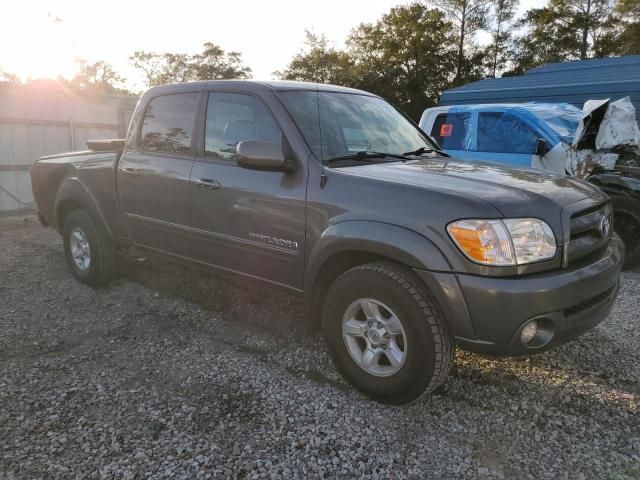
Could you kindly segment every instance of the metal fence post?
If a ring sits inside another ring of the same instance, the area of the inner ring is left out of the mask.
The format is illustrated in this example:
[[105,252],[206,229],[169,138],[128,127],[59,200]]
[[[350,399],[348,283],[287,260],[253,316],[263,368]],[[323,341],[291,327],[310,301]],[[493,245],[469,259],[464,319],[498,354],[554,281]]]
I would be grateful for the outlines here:
[[69,119],[70,140],[71,147],[71,151],[75,151],[75,129],[73,119]]

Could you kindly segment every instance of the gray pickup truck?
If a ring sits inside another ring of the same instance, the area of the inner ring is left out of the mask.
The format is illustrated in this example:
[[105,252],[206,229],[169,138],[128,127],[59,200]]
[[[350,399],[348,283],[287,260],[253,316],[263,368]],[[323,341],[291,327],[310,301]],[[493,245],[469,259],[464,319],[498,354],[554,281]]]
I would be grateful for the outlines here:
[[280,82],[214,81],[155,87],[143,95],[133,116],[126,140],[89,142],[90,151],[39,158],[30,171],[41,222],[61,233],[69,266],[77,279],[91,285],[105,284],[113,275],[116,250],[134,246],[187,263],[273,284],[305,297],[309,309],[307,331],[322,331],[336,367],[357,389],[380,401],[403,404],[442,385],[451,366],[455,346],[482,353],[516,355],[537,352],[569,340],[601,322],[608,314],[617,294],[624,247],[613,231],[610,200],[598,187],[576,179],[486,163],[471,164],[450,160],[413,122],[381,98],[362,91],[326,85]]

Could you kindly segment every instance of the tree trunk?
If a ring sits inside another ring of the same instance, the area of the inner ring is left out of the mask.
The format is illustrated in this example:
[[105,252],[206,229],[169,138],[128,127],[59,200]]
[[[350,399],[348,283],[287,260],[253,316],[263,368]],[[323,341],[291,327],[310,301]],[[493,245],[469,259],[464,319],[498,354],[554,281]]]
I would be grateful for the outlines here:
[[498,52],[499,46],[500,28],[501,22],[500,18],[500,14],[499,13],[496,34],[494,42],[494,47],[493,70],[492,75],[494,79],[496,76],[497,66]]
[[587,4],[587,8],[585,14],[585,22],[582,28],[582,39],[580,47],[580,59],[587,59],[588,57],[587,52],[588,54],[588,37],[590,26],[590,20],[591,0],[588,0]]
[[465,1],[463,8],[461,18],[460,34],[459,38],[458,53],[457,63],[456,78],[456,83],[460,81],[462,71],[462,67],[464,55],[464,47],[466,15],[466,10],[467,6]]

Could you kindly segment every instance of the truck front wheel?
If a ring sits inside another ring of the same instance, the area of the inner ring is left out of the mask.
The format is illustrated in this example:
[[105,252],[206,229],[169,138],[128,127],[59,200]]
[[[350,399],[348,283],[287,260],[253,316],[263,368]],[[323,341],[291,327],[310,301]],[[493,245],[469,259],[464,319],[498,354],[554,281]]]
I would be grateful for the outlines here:
[[640,265],[640,199],[626,196],[614,195],[611,198],[614,211],[614,229],[621,238],[625,245],[626,254],[623,269],[629,269]]
[[386,403],[399,404],[411,401],[425,392],[431,393],[443,383],[450,369],[453,358],[454,346],[446,324],[425,290],[411,270],[393,263],[381,262],[362,265],[349,270],[336,279],[328,292],[323,309],[323,330],[330,354],[336,367],[353,386],[373,399]]
[[105,285],[113,276],[115,261],[115,250],[111,239],[103,226],[95,222],[84,210],[74,210],[65,219],[63,231],[63,239],[66,258],[73,275],[82,282],[92,286]]

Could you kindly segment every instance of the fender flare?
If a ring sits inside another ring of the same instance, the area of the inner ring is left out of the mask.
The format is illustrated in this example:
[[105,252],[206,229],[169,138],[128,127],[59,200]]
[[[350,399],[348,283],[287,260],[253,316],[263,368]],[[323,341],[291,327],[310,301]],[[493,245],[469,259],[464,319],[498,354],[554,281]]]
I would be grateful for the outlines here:
[[426,270],[445,271],[451,271],[451,266],[444,255],[434,243],[424,236],[416,232],[400,226],[376,221],[351,220],[338,223],[331,226],[324,231],[308,256],[304,282],[304,290],[308,293],[312,291],[315,282],[327,261],[336,254],[352,251],[374,254],[392,259],[409,267]]
[[610,195],[625,195],[640,198],[640,178],[623,176],[615,173],[603,173],[589,176],[586,180],[596,185]]
[[[413,269],[438,304],[453,334],[475,338],[473,324],[453,269],[442,250],[430,239],[412,230],[396,225],[373,221],[346,221],[331,226],[325,230],[308,256],[308,266],[305,272],[305,299],[310,313],[306,327],[308,334],[319,330],[320,318],[318,306],[323,299],[325,290],[329,286],[323,284],[322,271],[336,254],[350,252],[367,253],[388,258]],[[321,293],[318,298],[315,293]]]
[[54,212],[57,231],[61,232],[63,227],[58,222],[61,205],[66,202],[71,201],[81,205],[88,210],[96,220],[100,221],[108,234],[113,239],[113,234],[100,208],[98,203],[93,195],[83,182],[76,176],[64,178],[56,194]]

